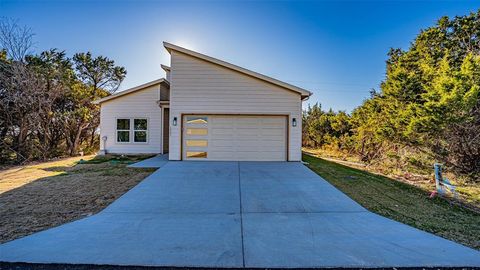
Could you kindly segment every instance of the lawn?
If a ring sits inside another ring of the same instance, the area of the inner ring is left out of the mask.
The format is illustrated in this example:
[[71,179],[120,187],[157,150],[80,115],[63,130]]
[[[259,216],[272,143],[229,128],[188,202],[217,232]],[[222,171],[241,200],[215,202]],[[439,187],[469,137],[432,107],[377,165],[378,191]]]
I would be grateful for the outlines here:
[[97,157],[91,156],[78,157],[11,168],[0,171],[0,243],[5,242],[97,213],[103,209],[120,196],[129,190],[154,171],[155,169],[126,168],[127,164],[146,158],[147,156],[124,157],[106,156]]
[[471,210],[450,203],[446,200],[436,197],[431,199],[428,192],[420,188],[386,177],[374,174],[308,155],[304,154],[303,159],[312,170],[370,211],[420,229],[471,247],[480,250],[480,214]]
[[[413,171],[409,172],[410,168],[400,168],[395,164],[389,164],[392,166],[388,166],[377,163],[372,166],[361,162],[357,157],[344,153],[333,150],[323,149],[302,148],[304,153],[351,167],[383,175],[421,188],[426,191],[431,191],[435,190],[435,184],[433,166],[427,171],[417,172]],[[456,187],[457,195],[456,201],[461,203],[468,207],[480,213],[480,183],[466,181],[467,179],[458,178],[452,173],[447,170],[443,170],[443,176],[448,178]]]

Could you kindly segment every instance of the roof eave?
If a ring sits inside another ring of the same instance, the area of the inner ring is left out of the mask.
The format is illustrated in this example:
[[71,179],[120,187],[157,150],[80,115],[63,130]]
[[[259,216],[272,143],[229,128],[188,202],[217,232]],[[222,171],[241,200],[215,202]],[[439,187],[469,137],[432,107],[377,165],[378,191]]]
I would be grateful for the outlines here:
[[102,103],[108,101],[124,96],[129,94],[143,89],[157,84],[165,83],[169,85],[171,84],[165,78],[161,78],[135,87],[131,88],[103,98],[93,101],[92,103],[97,105]]
[[169,71],[168,72],[170,71],[170,67],[165,65],[161,64],[161,68],[165,71]]

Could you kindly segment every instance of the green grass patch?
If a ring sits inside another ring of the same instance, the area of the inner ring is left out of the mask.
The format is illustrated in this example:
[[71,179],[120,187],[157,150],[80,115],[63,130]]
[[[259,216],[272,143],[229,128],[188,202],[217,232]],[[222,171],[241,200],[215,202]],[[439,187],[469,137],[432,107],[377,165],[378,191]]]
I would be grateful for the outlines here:
[[411,185],[386,177],[374,174],[304,154],[303,160],[309,163],[308,167],[364,207],[375,213],[457,242],[471,247],[480,250],[480,214],[437,197],[431,199],[426,191]]

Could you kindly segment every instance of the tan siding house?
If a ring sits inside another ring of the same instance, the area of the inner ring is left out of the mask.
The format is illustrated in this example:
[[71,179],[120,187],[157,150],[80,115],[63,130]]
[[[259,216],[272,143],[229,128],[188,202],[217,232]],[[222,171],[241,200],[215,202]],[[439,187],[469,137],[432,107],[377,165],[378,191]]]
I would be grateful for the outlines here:
[[101,152],[106,153],[169,153],[169,160],[240,160],[263,161],[301,161],[301,126],[302,102],[312,94],[308,91],[280,81],[169,43],[163,43],[171,55],[171,67],[161,65],[168,77],[96,101],[101,105]]

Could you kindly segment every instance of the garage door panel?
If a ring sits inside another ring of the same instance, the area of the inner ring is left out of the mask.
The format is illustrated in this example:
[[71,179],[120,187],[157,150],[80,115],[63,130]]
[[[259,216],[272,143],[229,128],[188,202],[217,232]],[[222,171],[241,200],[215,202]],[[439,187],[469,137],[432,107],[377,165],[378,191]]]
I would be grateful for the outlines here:
[[233,134],[234,132],[231,130],[214,130],[210,133],[213,135],[217,137],[219,138],[217,139],[226,138],[230,138]]
[[266,119],[261,119],[261,121],[262,125],[267,126],[278,126],[280,124],[284,124],[284,119],[280,119],[268,118],[270,119],[264,118]]
[[[200,124],[208,126],[208,134],[198,135],[193,136],[184,133],[184,158],[186,151],[197,152],[204,151],[208,153],[204,159],[209,160],[231,160],[254,161],[285,161],[287,157],[287,118],[284,116],[230,116],[208,115],[206,123],[197,123],[189,124],[188,128],[197,128]],[[193,146],[186,146],[186,140],[208,139],[208,147],[196,147],[194,142],[188,143]]]
[[224,127],[233,126],[233,125],[232,121],[230,117],[218,117],[217,115],[217,118],[211,120],[211,123],[213,127],[218,127],[216,126]]
[[261,134],[259,135],[270,136],[267,138],[275,137],[282,138],[283,140],[284,136],[283,134],[284,130],[282,129],[261,129],[259,133]]
[[212,154],[218,152],[229,152],[230,154],[237,149],[233,146],[217,146],[216,148],[215,146],[215,151],[210,151]]
[[262,146],[268,148],[266,149],[271,148],[280,149],[284,146],[285,142],[283,140],[279,140],[273,141],[275,140],[271,140],[269,141],[265,141]]
[[216,147],[231,147],[233,146],[231,140],[229,139],[218,139],[214,141],[213,140],[209,142],[211,146]]
[[247,151],[243,152],[238,152],[236,156],[238,160],[251,160],[253,154],[254,155],[255,155],[257,160],[270,160],[279,161],[284,159],[284,154],[281,152],[261,152],[255,151],[257,152],[250,152]]

